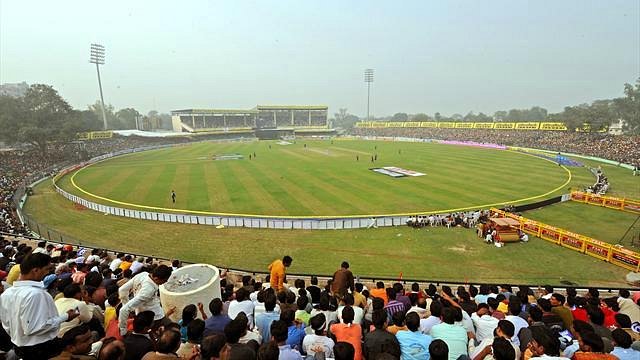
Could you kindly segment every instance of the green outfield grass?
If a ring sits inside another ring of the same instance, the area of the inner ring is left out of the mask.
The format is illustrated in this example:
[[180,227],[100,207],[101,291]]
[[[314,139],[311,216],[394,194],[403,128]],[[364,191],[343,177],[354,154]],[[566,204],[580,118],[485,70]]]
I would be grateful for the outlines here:
[[[36,187],[34,196],[29,197],[25,210],[32,218],[40,220],[40,232],[47,235],[47,227],[63,232],[64,239],[75,239],[85,245],[103,247],[137,253],[260,271],[266,271],[266,266],[274,259],[289,253],[295,259],[290,271],[296,273],[332,274],[343,260],[348,260],[354,273],[364,276],[397,277],[402,271],[404,278],[481,282],[544,284],[560,284],[564,280],[584,286],[625,286],[624,277],[627,271],[618,267],[532,237],[528,244],[511,244],[499,249],[483,243],[472,230],[460,228],[449,229],[443,228],[412,229],[407,227],[349,230],[304,231],[300,230],[265,230],[238,228],[215,229],[211,226],[175,224],[144,221],[104,215],[90,210],[79,210],[69,201],[54,192],[51,181],[46,181]],[[51,231],[53,239],[59,239],[60,235]]]
[[[515,152],[446,145],[417,143],[325,140],[321,141],[302,141],[289,145],[279,145],[273,141],[222,143],[204,143],[127,155],[96,164],[78,171],[72,178],[76,186],[71,186],[68,175],[59,183],[67,190],[99,202],[114,205],[108,199],[123,202],[117,206],[132,207],[143,205],[178,211],[188,210],[229,213],[297,216],[407,213],[465,208],[484,208],[503,203],[532,202],[537,196],[548,197],[566,192],[568,172],[552,162]],[[373,172],[370,167],[395,166],[427,174],[419,177],[393,178]],[[243,154],[243,160],[211,160],[213,154]],[[178,200],[173,204],[170,197],[171,190],[175,190]],[[585,175],[592,181],[592,175],[585,171],[576,178]],[[82,194],[79,188],[98,197]],[[377,161],[370,160],[377,155]]]
[[[609,243],[616,244],[621,240],[625,233],[638,217],[639,215],[626,212],[575,202],[568,202],[566,203],[556,204],[542,208],[526,212],[522,215],[528,218],[559,227]],[[632,244],[623,243],[624,247]]]

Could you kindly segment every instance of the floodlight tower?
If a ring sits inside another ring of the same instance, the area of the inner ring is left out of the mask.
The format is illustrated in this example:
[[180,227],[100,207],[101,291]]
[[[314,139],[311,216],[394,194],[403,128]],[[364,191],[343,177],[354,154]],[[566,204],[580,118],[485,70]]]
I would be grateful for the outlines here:
[[368,89],[367,96],[367,121],[370,121],[370,90],[371,84],[374,80],[374,69],[365,69],[364,74],[364,80],[366,84],[367,82],[367,91]]
[[108,127],[106,116],[103,94],[99,69],[99,65],[105,65],[105,49],[103,45],[97,44],[91,44],[90,59],[89,63],[94,63],[96,66],[100,95],[104,128],[106,131]]

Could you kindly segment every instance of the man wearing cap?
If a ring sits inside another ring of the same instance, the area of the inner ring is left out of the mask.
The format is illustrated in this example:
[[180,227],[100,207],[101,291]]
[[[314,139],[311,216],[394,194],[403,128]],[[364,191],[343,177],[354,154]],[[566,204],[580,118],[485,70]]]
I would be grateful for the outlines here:
[[60,326],[63,322],[72,320],[78,316],[74,309],[59,315],[53,300],[44,288],[42,280],[51,271],[50,256],[43,254],[30,254],[23,259],[20,270],[21,274],[19,280],[15,281],[12,287],[6,290],[0,297],[0,318],[4,328],[10,336],[16,353],[19,357],[25,360],[36,359],[48,359],[60,353],[61,349],[57,336]]

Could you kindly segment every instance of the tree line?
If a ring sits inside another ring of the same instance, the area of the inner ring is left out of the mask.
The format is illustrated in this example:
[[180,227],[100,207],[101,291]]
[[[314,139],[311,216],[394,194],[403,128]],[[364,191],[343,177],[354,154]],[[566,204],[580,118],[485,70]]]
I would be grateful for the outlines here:
[[[610,125],[620,120],[624,121],[623,130],[628,133],[640,134],[640,77],[635,84],[624,84],[624,97],[604,100],[596,100],[590,103],[585,103],[573,106],[566,106],[560,113],[548,113],[547,109],[539,106],[534,106],[528,109],[514,109],[497,111],[492,115],[470,112],[465,115],[456,113],[447,117],[436,111],[432,116],[425,113],[409,114],[402,112],[396,113],[390,116],[374,118],[375,121],[399,122],[413,121],[417,122],[430,121],[445,122],[449,121],[478,122],[563,122],[571,130],[582,128],[584,124],[588,124],[591,132]],[[349,114],[346,108],[342,108],[334,117],[334,125],[338,127],[351,128],[356,122],[363,120],[352,114]]]
[[[27,90],[23,97],[0,96],[0,140],[8,144],[27,143],[35,146],[44,154],[48,142],[63,142],[75,139],[79,132],[103,130],[103,122],[101,106],[99,102],[88,106],[85,110],[74,109],[52,86],[41,84],[33,84]],[[147,128],[160,128],[170,123],[170,115],[152,111],[145,115],[140,114],[136,109],[126,108],[115,111],[113,105],[105,105],[105,112],[110,130],[136,129],[136,120]]]

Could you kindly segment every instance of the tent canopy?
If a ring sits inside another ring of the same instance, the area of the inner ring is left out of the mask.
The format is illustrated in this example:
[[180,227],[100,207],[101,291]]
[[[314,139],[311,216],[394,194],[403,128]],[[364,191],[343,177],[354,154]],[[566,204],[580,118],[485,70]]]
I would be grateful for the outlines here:
[[520,223],[516,220],[511,218],[497,218],[493,217],[495,218],[490,218],[489,220],[499,226],[506,226],[519,227]]

